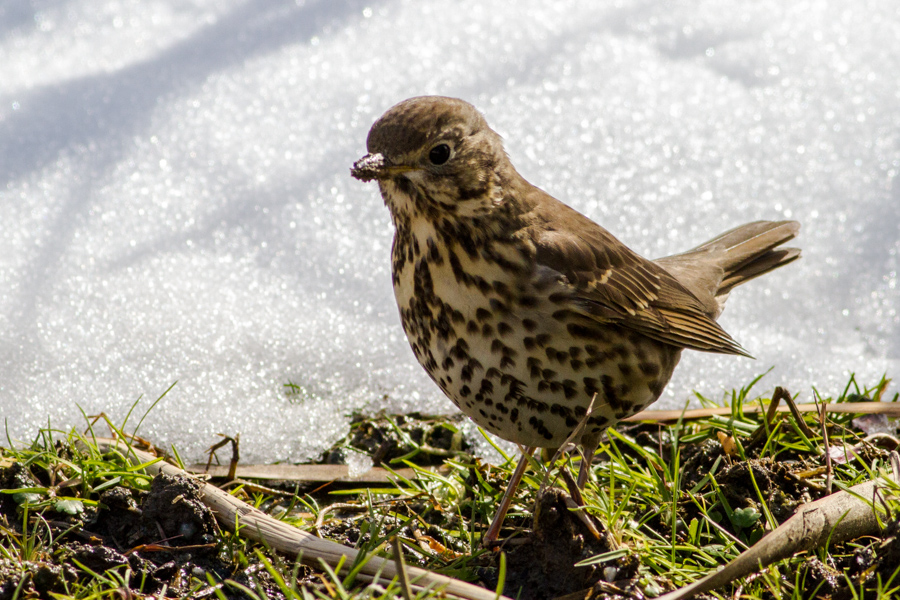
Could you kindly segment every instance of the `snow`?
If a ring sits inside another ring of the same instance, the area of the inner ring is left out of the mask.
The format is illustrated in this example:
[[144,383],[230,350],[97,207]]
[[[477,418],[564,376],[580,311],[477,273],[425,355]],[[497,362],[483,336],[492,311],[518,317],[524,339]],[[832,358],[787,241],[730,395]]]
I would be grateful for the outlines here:
[[314,456],[345,431],[351,411],[406,410],[447,413],[453,409],[414,361],[399,325],[389,278],[390,221],[374,185],[352,180],[347,169],[364,153],[367,128],[385,110],[405,97],[432,93],[461,97],[476,104],[505,139],[513,162],[529,180],[593,218],[641,253],[653,257],[684,250],[732,226],[755,219],[799,219],[803,260],[734,292],[721,322],[757,360],[688,353],[658,407],[681,407],[696,391],[714,398],[766,371],[759,392],[784,384],[808,400],[813,386],[826,395],[842,390],[852,372],[864,384],[900,374],[900,79],[900,8],[894,0],[859,2],[674,2],[626,0],[605,3],[525,1],[514,3],[324,0],[297,3],[223,0],[39,0],[0,4],[0,409],[11,440],[27,440],[49,421],[55,428],[84,427],[83,415],[104,412],[117,424],[140,397],[131,424],[174,383],[138,432],[195,459],[223,433],[240,433],[244,461],[296,461]]

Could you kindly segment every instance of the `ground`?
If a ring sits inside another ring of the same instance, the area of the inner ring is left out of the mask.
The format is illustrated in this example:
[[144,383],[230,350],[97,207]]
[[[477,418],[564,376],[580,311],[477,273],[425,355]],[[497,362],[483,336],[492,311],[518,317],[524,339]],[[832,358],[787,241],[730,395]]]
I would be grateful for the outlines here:
[[[897,444],[896,424],[882,416],[830,415],[823,430],[816,414],[805,417],[788,413],[767,416],[743,410],[748,396],[744,390],[731,394],[729,414],[676,424],[636,423],[623,425],[610,434],[593,461],[593,478],[584,491],[586,520],[577,518],[557,464],[549,473],[530,472],[503,527],[501,548],[483,551],[479,541],[509,474],[510,465],[496,467],[476,458],[453,420],[415,415],[356,418],[346,437],[320,457],[323,462],[341,462],[350,451],[364,452],[383,466],[419,465],[420,477],[377,488],[358,489],[336,484],[299,491],[297,482],[277,482],[267,490],[246,485],[236,493],[253,505],[309,531],[353,547],[390,554],[388,539],[401,538],[406,562],[461,578],[524,600],[551,598],[646,598],[674,589],[724,564],[806,503],[827,495],[828,468],[834,481],[848,485],[875,475]],[[0,598],[144,597],[309,598],[393,597],[400,588],[368,584],[295,562],[219,527],[190,477],[144,476],[114,453],[102,454],[90,446],[90,436],[53,437],[46,433],[28,449],[2,449],[0,465]],[[779,563],[722,591],[728,597],[741,593],[753,598],[857,598],[861,589],[887,598],[900,568],[900,521],[892,508],[880,535],[837,545]],[[882,386],[845,392],[834,401],[886,400]]]

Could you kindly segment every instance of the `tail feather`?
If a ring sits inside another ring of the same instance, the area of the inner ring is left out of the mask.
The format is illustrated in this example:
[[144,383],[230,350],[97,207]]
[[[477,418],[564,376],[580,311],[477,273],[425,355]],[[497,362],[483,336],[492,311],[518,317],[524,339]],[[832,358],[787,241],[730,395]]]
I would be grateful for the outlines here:
[[773,249],[754,260],[748,262],[732,272],[728,273],[719,285],[716,295],[720,296],[728,294],[733,288],[757,277],[789,263],[800,257],[800,250],[796,248],[786,248],[782,249]]
[[794,221],[757,221],[734,228],[684,253],[655,260],[699,298],[714,298],[719,307],[714,316],[718,316],[729,292],[737,286],[800,258],[800,249],[778,247],[792,239],[799,233],[800,224]]
[[[725,272],[726,279],[733,273],[740,271],[748,263],[754,263],[766,257],[771,250],[794,238],[798,234],[800,225],[794,221],[771,222],[767,221],[757,221],[740,226],[726,232],[686,253],[691,254],[697,252],[709,252],[717,254],[720,258],[720,265]],[[780,266],[776,263],[772,268]]]

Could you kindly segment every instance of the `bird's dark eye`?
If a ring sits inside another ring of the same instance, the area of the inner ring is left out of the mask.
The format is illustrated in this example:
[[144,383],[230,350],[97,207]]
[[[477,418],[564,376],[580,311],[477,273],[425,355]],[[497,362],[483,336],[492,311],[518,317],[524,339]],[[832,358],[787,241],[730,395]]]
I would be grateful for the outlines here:
[[429,159],[432,164],[437,165],[441,165],[447,162],[450,158],[451,150],[447,144],[439,144],[431,149],[429,153]]

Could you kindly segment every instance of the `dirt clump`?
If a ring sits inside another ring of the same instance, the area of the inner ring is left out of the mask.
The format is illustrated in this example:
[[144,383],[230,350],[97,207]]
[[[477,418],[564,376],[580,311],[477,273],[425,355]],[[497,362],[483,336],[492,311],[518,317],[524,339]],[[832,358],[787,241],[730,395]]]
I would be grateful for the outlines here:
[[547,488],[538,497],[535,508],[533,528],[529,543],[508,549],[507,554],[507,575],[505,595],[526,600],[553,598],[589,588],[599,581],[627,580],[635,575],[637,565],[626,561],[619,563],[613,560],[600,564],[576,566],[579,562],[613,549],[609,538],[603,532],[598,539],[567,505],[565,492],[556,488]]

